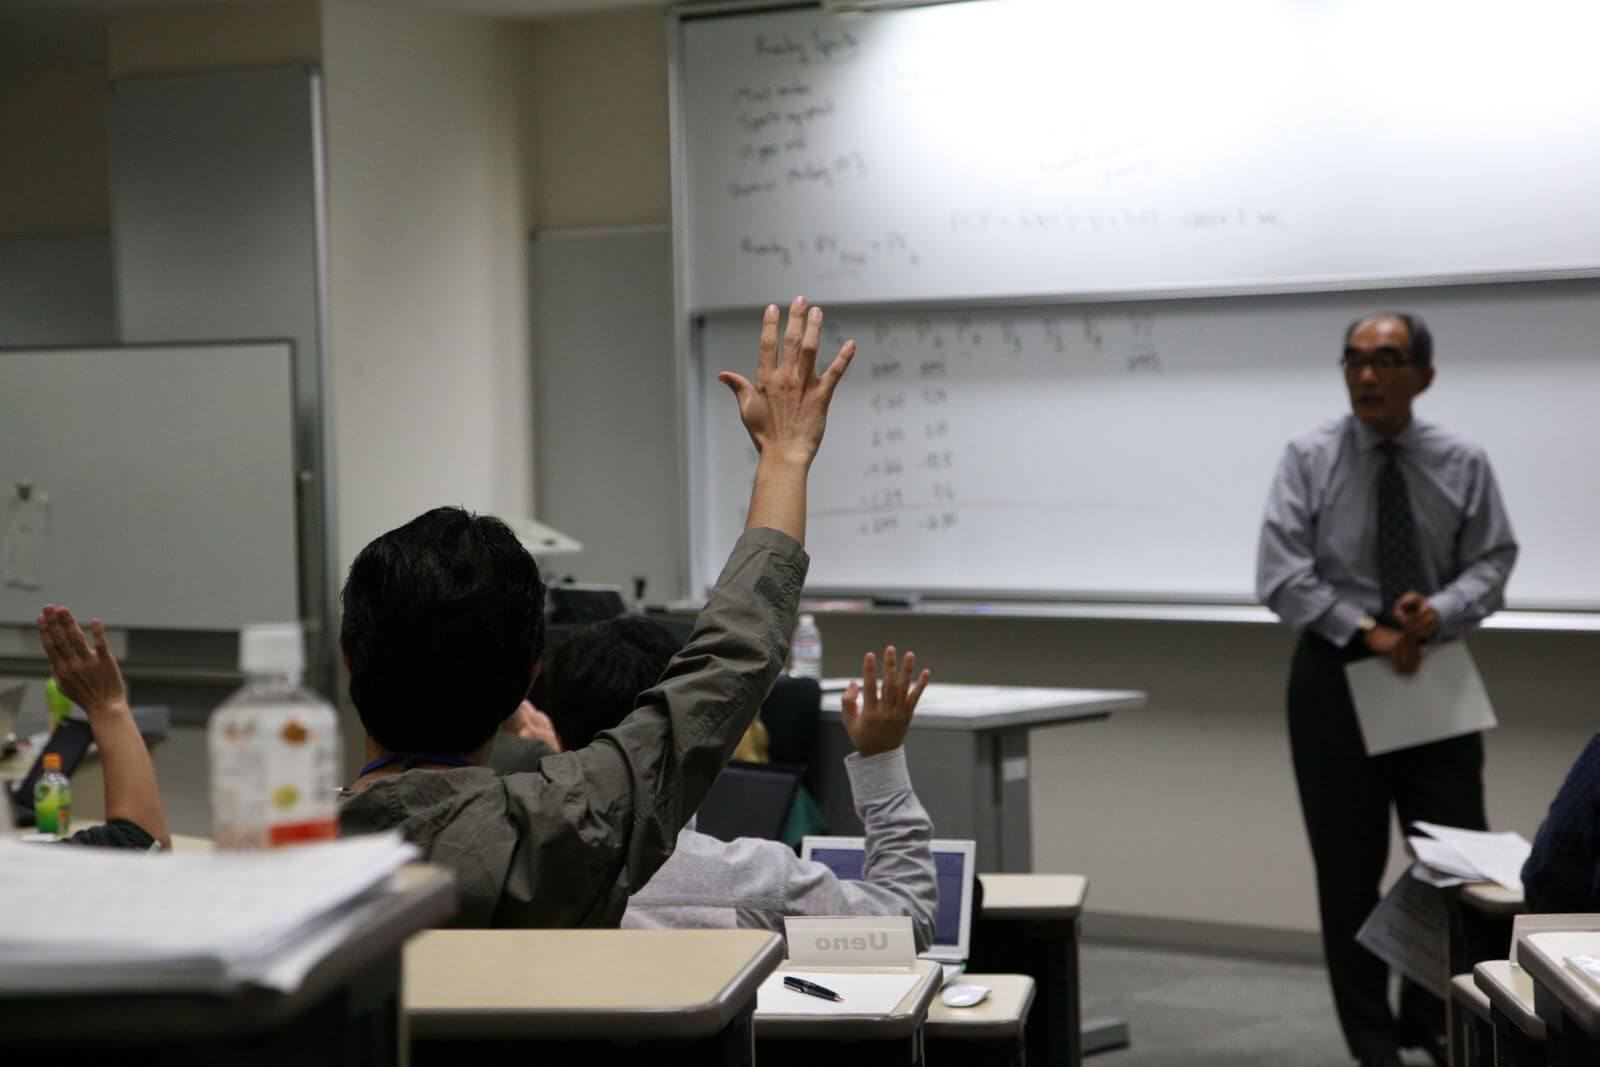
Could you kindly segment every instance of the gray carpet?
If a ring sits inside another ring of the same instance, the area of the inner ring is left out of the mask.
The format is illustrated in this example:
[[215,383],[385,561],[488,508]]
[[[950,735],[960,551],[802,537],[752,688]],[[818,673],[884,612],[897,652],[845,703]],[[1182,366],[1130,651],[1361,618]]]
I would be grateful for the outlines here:
[[[1118,1016],[1132,1027],[1131,1048],[1097,1054],[1085,1061],[1089,1067],[1347,1067],[1352,1064],[1337,1025],[1325,974],[1320,965],[1264,961],[1088,944],[1081,951],[1084,1018]],[[1407,1063],[1426,1063],[1426,1058],[1408,1059]]]

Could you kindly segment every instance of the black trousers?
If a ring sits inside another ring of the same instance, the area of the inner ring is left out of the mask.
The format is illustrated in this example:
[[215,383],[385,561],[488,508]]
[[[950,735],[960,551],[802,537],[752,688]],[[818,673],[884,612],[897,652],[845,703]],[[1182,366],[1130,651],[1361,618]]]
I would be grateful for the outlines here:
[[1408,982],[1403,983],[1399,1028],[1387,999],[1388,967],[1354,941],[1360,926],[1378,902],[1389,849],[1391,803],[1404,826],[1417,819],[1471,829],[1486,829],[1482,779],[1483,749],[1481,734],[1474,734],[1374,757],[1366,756],[1344,672],[1345,664],[1370,654],[1358,641],[1353,649],[1342,649],[1309,632],[1296,647],[1288,689],[1288,719],[1292,755],[1304,819],[1315,865],[1323,941],[1338,1018],[1353,1056],[1359,1057],[1417,1043],[1419,1038],[1443,1033],[1443,1007],[1437,998]]

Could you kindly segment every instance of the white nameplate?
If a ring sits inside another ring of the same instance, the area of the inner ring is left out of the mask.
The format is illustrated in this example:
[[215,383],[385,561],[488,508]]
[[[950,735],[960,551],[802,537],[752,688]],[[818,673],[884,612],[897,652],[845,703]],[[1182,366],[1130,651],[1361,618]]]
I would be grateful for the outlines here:
[[907,966],[915,962],[916,954],[911,918],[904,916],[876,916],[872,917],[786,917],[785,923],[789,960],[797,965]]

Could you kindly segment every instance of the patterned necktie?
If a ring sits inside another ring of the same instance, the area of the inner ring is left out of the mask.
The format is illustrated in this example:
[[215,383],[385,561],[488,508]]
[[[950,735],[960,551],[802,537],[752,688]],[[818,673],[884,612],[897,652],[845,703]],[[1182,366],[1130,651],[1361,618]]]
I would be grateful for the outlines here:
[[1377,559],[1383,600],[1382,611],[1386,618],[1399,596],[1411,591],[1422,591],[1422,579],[1413,518],[1406,483],[1397,461],[1398,446],[1392,441],[1384,441],[1378,446],[1386,457],[1377,482]]

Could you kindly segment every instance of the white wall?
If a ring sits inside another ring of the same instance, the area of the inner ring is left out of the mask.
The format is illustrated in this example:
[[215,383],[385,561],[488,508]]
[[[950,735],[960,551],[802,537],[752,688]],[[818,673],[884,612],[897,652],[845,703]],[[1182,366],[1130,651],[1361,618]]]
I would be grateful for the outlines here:
[[525,40],[512,26],[492,20],[334,1],[323,5],[322,35],[328,150],[330,346],[340,570],[369,539],[438,504],[461,504],[477,510],[525,515],[531,511],[531,433],[526,286],[526,225],[520,149],[522,93],[518,62]]

